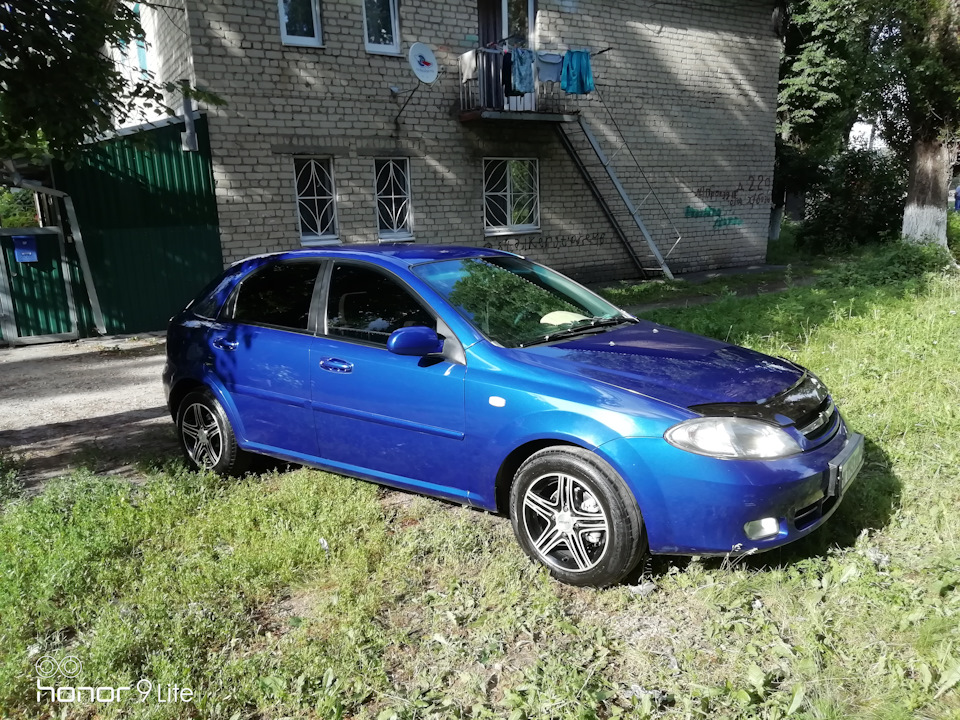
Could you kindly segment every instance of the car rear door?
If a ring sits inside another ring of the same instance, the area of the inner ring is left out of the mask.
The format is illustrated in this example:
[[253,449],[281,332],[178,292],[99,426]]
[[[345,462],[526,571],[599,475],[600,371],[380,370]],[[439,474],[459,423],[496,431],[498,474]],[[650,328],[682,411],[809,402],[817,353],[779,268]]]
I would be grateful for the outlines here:
[[236,411],[239,436],[246,447],[257,451],[302,456],[306,459],[317,455],[316,435],[311,407],[311,372],[310,361],[315,321],[311,320],[311,313],[319,303],[318,277],[323,261],[318,258],[304,258],[269,263],[253,272],[239,284],[221,314],[221,320],[209,334],[209,349],[215,372],[228,392]]
[[326,280],[323,319],[312,354],[313,401],[321,458],[352,473],[370,476],[378,480],[467,501],[468,474],[464,467],[464,390],[465,366],[461,353],[449,352],[459,345],[442,323],[441,334],[448,334],[445,356],[424,358],[397,355],[387,350],[387,337],[399,327],[422,325],[438,329],[438,318],[406,284],[391,273],[367,263],[337,261],[331,264]]

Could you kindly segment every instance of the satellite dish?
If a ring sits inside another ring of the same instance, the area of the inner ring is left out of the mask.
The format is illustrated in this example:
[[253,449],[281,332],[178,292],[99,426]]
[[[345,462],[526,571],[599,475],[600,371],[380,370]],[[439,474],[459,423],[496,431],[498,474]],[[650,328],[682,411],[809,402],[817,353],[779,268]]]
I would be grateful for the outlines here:
[[417,42],[410,47],[408,58],[411,68],[416,76],[422,83],[431,84],[437,80],[438,74],[438,64],[433,50],[427,45],[423,43]]

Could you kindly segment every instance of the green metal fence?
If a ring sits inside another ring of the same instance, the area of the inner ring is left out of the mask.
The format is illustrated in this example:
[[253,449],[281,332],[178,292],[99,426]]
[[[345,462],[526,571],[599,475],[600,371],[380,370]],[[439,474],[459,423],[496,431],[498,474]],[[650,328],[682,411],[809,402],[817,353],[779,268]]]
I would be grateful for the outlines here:
[[[76,165],[55,167],[55,185],[73,198],[90,265],[92,278],[102,309],[108,333],[132,333],[164,329],[169,318],[223,268],[211,160],[205,119],[196,120],[199,152],[181,150],[182,122],[90,145]],[[67,248],[77,299],[81,334],[92,334],[92,317],[89,299],[82,285],[75,246]]]

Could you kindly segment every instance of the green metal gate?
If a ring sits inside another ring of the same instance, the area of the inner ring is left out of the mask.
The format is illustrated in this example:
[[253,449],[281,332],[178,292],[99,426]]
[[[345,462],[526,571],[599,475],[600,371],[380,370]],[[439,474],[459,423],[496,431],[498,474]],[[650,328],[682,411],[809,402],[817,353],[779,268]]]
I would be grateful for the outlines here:
[[[65,247],[59,228],[33,228],[0,231],[0,336],[8,342],[18,344],[74,339],[78,336],[76,317],[69,266],[65,256]],[[19,260],[14,245],[14,237],[29,236],[35,242],[36,257],[26,261]]]
[[[223,268],[210,151],[205,118],[195,120],[199,151],[184,151],[181,146],[182,121],[89,145],[79,162],[69,168],[62,165],[55,167],[55,186],[72,196],[93,280],[108,334],[164,330],[168,319]],[[82,334],[92,334],[93,320],[87,291],[75,282]],[[75,248],[68,247],[68,257],[75,253]]]

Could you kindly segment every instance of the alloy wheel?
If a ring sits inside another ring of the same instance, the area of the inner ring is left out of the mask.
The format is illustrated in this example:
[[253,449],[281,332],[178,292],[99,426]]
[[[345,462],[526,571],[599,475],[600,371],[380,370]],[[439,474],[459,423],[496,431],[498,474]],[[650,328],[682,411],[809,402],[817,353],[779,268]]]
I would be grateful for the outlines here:
[[187,407],[183,414],[181,424],[181,431],[185,447],[191,459],[202,469],[212,469],[219,463],[223,454],[223,433],[215,415],[207,406],[201,403],[193,403]]
[[570,475],[555,473],[542,476],[534,481],[526,491],[523,498],[523,522],[533,548],[546,564],[568,572],[585,572],[595,567],[605,556],[609,534],[609,521],[597,497],[583,482]]

